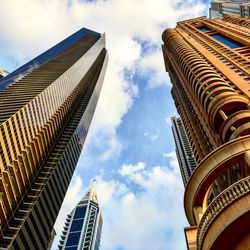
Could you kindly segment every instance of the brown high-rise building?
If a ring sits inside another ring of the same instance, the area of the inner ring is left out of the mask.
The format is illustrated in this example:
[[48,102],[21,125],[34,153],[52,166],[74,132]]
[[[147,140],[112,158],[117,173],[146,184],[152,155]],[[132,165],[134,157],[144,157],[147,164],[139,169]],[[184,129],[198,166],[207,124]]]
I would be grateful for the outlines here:
[[222,19],[216,19],[212,20],[205,17],[196,18],[180,22],[175,29],[166,29],[163,33],[163,52],[166,69],[169,74],[173,84],[172,93],[194,156],[197,164],[185,188],[184,205],[187,218],[191,226],[185,229],[187,244],[189,249],[247,249],[250,245],[250,231],[249,227],[250,217],[250,104],[250,36],[249,19],[232,16],[227,16]]
[[0,249],[48,249],[52,242],[55,234],[53,227],[72,176],[87,134],[88,129],[93,116],[102,85],[107,63],[107,53],[105,47],[105,36],[90,30],[83,28],[42,54],[0,80],[0,225]]

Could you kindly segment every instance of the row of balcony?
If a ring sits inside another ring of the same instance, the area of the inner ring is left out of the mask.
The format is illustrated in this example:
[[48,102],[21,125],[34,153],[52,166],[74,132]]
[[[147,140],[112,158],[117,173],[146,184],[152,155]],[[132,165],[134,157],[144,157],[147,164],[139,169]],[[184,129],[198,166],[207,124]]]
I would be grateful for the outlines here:
[[[250,235],[248,227],[248,223],[250,218],[250,178],[249,174],[250,170],[250,136],[244,136],[231,141],[223,145],[212,152],[199,164],[193,173],[186,187],[184,201],[186,215],[192,227],[185,229],[187,243],[190,249],[206,250],[207,249],[232,249],[243,250],[250,245]],[[234,183],[230,183],[227,187],[211,200],[209,200],[212,188],[218,179],[229,170],[235,167],[238,163],[244,168],[244,175],[241,179]]]

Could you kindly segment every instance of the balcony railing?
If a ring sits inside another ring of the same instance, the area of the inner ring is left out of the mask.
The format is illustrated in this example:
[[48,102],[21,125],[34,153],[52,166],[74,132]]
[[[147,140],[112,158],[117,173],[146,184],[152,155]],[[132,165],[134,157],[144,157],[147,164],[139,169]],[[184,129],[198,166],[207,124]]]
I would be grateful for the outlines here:
[[237,199],[238,199],[250,192],[250,176],[247,177],[235,183],[229,187],[216,197],[210,204],[203,215],[199,224],[199,226],[197,234],[197,243],[198,249],[201,249],[202,243],[207,230],[212,223],[220,212],[227,207]]

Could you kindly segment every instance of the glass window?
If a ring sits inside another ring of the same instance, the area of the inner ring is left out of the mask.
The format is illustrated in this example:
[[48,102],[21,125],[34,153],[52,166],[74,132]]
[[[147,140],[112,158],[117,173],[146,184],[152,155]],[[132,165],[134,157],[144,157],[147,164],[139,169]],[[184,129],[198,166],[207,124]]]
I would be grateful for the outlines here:
[[78,233],[69,233],[67,241],[66,246],[77,246],[78,244],[81,232],[76,232]]
[[220,34],[219,34],[212,35],[213,38],[219,42],[222,43],[230,48],[233,48],[231,49],[242,47],[243,45],[231,39]]
[[201,32],[205,32],[210,31],[212,30],[206,27],[207,26],[203,26],[198,28]]
[[81,231],[83,223],[83,219],[76,219],[78,220],[73,220],[71,225],[70,232]]
[[86,210],[86,207],[80,207],[76,208],[74,216],[74,219],[83,218],[84,218]]

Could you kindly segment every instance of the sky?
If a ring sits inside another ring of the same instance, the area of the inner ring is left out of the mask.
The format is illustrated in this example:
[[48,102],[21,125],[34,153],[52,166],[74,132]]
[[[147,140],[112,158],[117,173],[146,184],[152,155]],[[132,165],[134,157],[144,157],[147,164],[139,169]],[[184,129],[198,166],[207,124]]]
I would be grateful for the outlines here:
[[56,222],[55,229],[57,234],[52,249],[57,249],[57,245],[66,216],[79,201],[88,189],[93,178],[97,178],[97,191],[104,218],[100,250],[171,250],[186,249],[183,227],[188,226],[184,213],[183,204],[183,184],[181,179],[175,154],[175,148],[171,129],[170,116],[177,115],[171,95],[171,84],[165,69],[161,49],[161,35],[165,28],[175,26],[177,21],[200,16],[207,15],[210,1],[194,0],[59,0],[1,0],[0,19],[0,66],[10,72],[17,68],[81,28],[85,27],[106,34],[106,44],[109,55],[109,62],[103,86],[96,110],[83,150],[67,193]]

